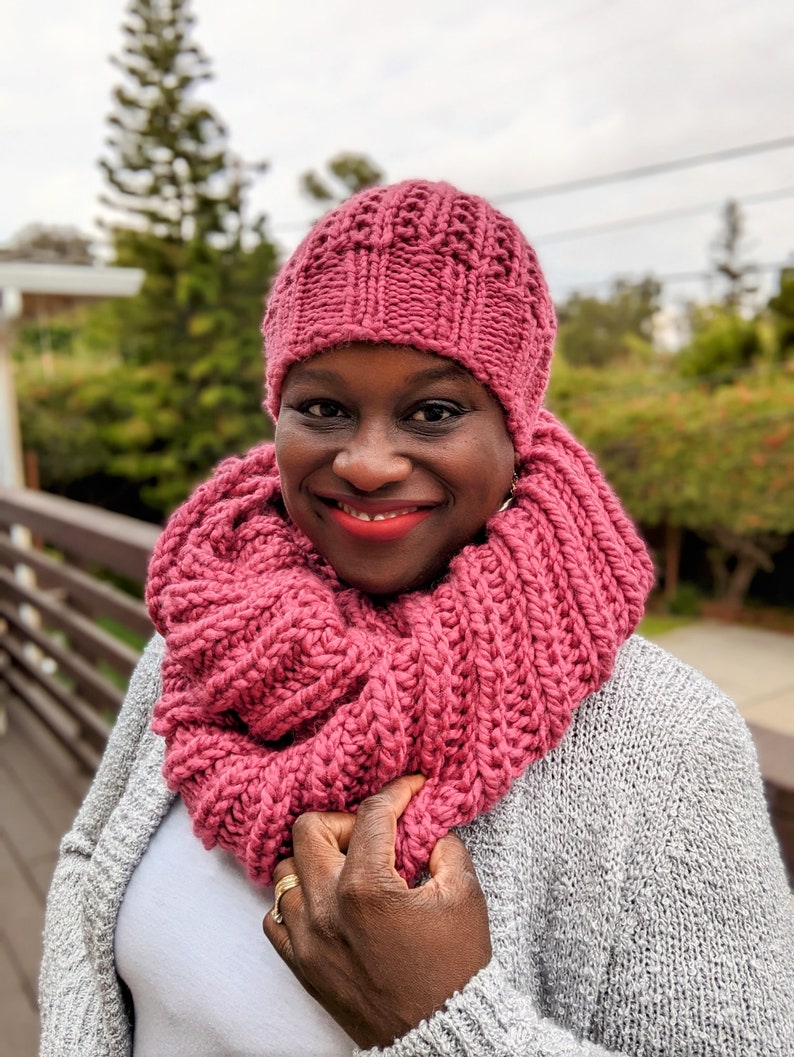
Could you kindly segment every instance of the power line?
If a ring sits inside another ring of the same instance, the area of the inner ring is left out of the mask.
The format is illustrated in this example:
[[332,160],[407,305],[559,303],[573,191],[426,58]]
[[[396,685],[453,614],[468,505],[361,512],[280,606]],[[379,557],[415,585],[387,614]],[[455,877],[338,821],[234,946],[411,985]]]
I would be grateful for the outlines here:
[[[588,289],[596,288],[619,281],[631,284],[637,284],[649,278],[665,283],[693,282],[716,278],[714,271],[687,271],[657,274],[650,271],[641,276],[631,276],[619,275],[597,280],[591,280],[581,283],[569,283],[570,287],[577,292]],[[767,273],[775,272],[782,269],[792,267],[792,261],[772,262],[753,265],[753,271]]]
[[697,167],[702,165],[725,161],[738,157],[754,155],[794,147],[794,135],[779,138],[651,164],[623,170],[544,185],[533,188],[490,196],[490,201],[498,205],[526,199],[573,192],[590,187],[642,178],[659,173]]
[[[489,200],[496,205],[525,199],[573,192],[595,186],[641,178],[655,174],[727,161],[737,157],[748,156],[794,147],[794,135],[778,138],[697,155],[650,164],[630,169],[580,178],[518,191],[489,196]],[[310,221],[286,221],[273,223],[274,230],[307,230],[310,225]]]
[[[532,239],[533,244],[540,244],[571,240],[638,226],[649,225],[695,215],[708,213],[725,205],[725,199],[692,206],[623,218],[598,224],[559,230],[545,233],[533,234]],[[794,196],[794,187],[787,187],[771,191],[748,195],[736,198],[737,202],[745,205],[777,200]]]

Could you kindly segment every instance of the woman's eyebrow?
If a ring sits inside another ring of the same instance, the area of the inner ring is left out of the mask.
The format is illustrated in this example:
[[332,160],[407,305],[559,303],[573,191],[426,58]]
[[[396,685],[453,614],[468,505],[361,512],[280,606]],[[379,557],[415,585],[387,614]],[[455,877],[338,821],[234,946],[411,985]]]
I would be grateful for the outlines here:
[[416,384],[429,381],[444,380],[448,378],[453,379],[467,379],[471,377],[469,372],[458,364],[450,360],[449,363],[419,371],[409,376],[407,380],[409,384]]
[[331,370],[319,368],[304,367],[300,372],[296,372],[294,376],[294,381],[299,383],[304,381],[315,382],[337,382],[341,379],[337,373]]

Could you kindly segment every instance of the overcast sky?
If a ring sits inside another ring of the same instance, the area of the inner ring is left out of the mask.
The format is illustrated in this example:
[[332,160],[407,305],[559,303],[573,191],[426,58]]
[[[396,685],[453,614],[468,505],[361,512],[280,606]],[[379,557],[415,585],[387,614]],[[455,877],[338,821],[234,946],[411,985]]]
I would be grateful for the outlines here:
[[[785,0],[415,0],[194,0],[198,41],[212,60],[216,79],[201,90],[230,128],[230,146],[247,160],[268,159],[271,169],[256,185],[253,204],[270,216],[273,233],[287,249],[300,237],[300,225],[317,212],[298,195],[298,175],[342,150],[366,152],[392,180],[415,176],[442,178],[487,197],[597,174],[794,135],[794,2]],[[116,73],[106,59],[121,48],[122,0],[4,0],[0,17],[0,122],[4,157],[0,169],[0,243],[30,222],[75,225],[91,234],[102,184],[97,167]],[[564,195],[529,199],[504,206],[536,246],[556,296],[612,277],[701,271],[707,267],[721,202],[785,190],[794,195],[794,147]],[[749,252],[758,263],[784,262],[794,251],[794,196],[745,205]],[[564,239],[545,236],[635,216],[703,205],[711,210],[653,224]],[[671,284],[675,296],[695,289]]]

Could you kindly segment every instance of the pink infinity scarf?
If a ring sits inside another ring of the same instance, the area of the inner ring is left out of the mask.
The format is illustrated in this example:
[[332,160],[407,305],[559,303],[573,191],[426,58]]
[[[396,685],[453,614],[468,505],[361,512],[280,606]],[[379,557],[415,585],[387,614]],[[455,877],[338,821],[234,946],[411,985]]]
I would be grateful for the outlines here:
[[290,852],[295,817],[308,810],[350,810],[396,776],[419,771],[429,779],[399,821],[397,866],[410,883],[420,874],[438,838],[493,807],[527,766],[559,743],[578,704],[609,679],[617,650],[638,624],[654,574],[645,547],[588,454],[547,411],[540,414],[530,464],[518,483],[514,504],[489,522],[486,542],[465,547],[453,560],[442,582],[380,604],[341,583],[283,512],[273,450],[269,444],[224,462],[169,521],[152,558],[147,598],[154,623],[166,641],[162,694],[154,713],[153,729],[166,738],[165,778],[186,803],[196,832],[208,849],[217,844],[235,854],[255,882],[270,884],[276,863]]

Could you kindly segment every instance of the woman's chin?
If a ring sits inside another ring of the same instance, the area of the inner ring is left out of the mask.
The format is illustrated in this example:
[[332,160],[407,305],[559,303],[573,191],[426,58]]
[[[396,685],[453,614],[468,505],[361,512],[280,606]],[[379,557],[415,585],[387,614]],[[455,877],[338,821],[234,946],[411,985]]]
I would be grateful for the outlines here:
[[368,569],[335,570],[339,579],[343,584],[375,599],[387,600],[393,596],[423,589],[434,585],[442,578],[446,571],[447,563],[434,568],[384,572]]

